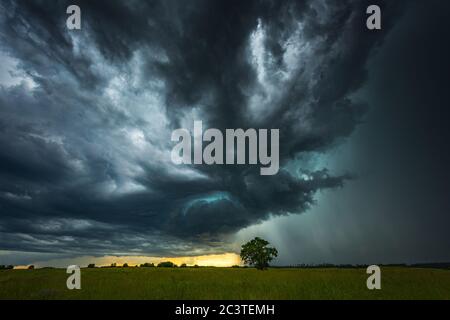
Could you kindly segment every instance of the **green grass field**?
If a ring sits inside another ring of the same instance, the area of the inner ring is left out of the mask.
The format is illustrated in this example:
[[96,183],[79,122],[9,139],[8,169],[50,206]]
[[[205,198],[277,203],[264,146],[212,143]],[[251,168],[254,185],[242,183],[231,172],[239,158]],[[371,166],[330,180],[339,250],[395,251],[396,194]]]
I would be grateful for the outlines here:
[[69,275],[62,269],[14,270],[0,271],[0,299],[450,299],[450,270],[386,267],[382,271],[382,289],[370,291],[366,286],[367,275],[364,269],[271,269],[265,271],[258,271],[254,269],[212,268],[102,268],[81,270],[81,290],[67,290],[65,281]]

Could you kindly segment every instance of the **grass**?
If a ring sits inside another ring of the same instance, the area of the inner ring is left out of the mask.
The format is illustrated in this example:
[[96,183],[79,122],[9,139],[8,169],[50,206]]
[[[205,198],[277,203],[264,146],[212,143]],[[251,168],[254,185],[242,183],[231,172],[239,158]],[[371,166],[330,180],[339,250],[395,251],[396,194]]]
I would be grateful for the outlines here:
[[382,290],[368,290],[366,286],[367,275],[364,269],[335,269],[331,268],[321,269],[270,269],[266,271],[258,271],[254,269],[211,268],[135,268],[101,268],[81,270],[81,290],[67,290],[65,281],[69,275],[62,269],[12,270],[0,271],[0,299],[446,299],[450,299],[450,270],[391,267],[382,267]]

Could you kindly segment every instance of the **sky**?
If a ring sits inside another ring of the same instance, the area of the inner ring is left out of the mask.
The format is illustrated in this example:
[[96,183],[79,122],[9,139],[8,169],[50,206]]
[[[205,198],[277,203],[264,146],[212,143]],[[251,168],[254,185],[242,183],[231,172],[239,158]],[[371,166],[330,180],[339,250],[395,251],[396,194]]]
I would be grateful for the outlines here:
[[[244,1],[52,1],[0,1],[0,264],[64,266],[73,262],[80,264],[173,259],[179,263],[224,265],[237,263],[240,245],[257,235],[268,240],[280,251],[275,265],[291,265],[305,263],[401,263],[450,261],[449,148],[448,103],[449,65],[448,22],[450,6],[446,1]],[[182,127],[192,130],[194,121],[202,121],[205,128],[280,129],[280,171],[274,176],[261,176],[257,165],[175,165],[171,160],[171,131]],[[382,30],[366,29],[366,7],[376,2],[382,9]],[[82,30],[66,29],[66,8],[71,4],[79,4],[82,14]]]

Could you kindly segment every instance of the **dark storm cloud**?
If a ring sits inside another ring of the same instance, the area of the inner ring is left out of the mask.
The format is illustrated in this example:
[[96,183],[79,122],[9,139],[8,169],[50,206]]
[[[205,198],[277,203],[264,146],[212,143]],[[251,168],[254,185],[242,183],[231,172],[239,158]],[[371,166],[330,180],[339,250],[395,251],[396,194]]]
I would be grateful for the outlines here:
[[348,182],[342,190],[320,193],[317,204],[305,215],[280,219],[247,229],[240,234],[240,242],[256,235],[264,237],[276,247],[281,248],[277,263],[283,265],[302,263],[377,263],[406,263],[450,261],[450,235],[448,227],[450,223],[450,174],[448,168],[450,161],[450,111],[448,99],[450,60],[450,42],[443,40],[449,38],[450,2],[437,0],[427,1],[410,1],[408,9],[368,64],[369,78],[358,95],[369,103],[369,111],[364,118],[364,124],[360,125],[350,139],[331,155],[331,171],[350,168],[358,174],[358,179]]
[[[322,152],[350,134],[361,119],[365,107],[352,101],[351,96],[366,80],[365,65],[369,55],[387,33],[389,22],[380,33],[369,33],[365,28],[365,1],[320,2],[316,1],[206,1],[76,1],[82,8],[82,31],[67,31],[65,25],[67,1],[3,1],[0,32],[1,48],[20,81],[13,85],[2,85],[0,93],[0,207],[1,211],[0,232],[2,249],[35,251],[108,253],[113,252],[178,253],[191,251],[193,242],[204,250],[215,250],[220,237],[276,215],[302,212],[314,203],[314,194],[320,189],[340,187],[349,176],[332,176],[325,169],[308,173],[282,168],[304,152]],[[281,128],[280,154],[282,169],[277,176],[267,177],[259,176],[259,172],[246,166],[176,167],[170,161],[170,134],[173,129],[191,124],[195,118],[214,128]],[[397,7],[383,5],[387,18],[397,14]]]

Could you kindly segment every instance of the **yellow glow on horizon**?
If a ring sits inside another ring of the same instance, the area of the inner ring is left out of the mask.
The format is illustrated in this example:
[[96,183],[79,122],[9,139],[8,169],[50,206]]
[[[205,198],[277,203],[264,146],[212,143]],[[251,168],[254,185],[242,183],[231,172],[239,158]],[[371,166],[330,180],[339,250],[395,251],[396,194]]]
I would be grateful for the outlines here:
[[146,263],[154,263],[156,265],[161,262],[166,261],[170,261],[179,266],[184,263],[190,266],[196,265],[201,266],[228,267],[235,265],[241,265],[241,260],[239,255],[235,253],[225,253],[221,254],[217,254],[181,257],[162,257],[140,256],[105,256],[101,257],[87,256],[65,259],[57,259],[45,261],[40,261],[32,264],[39,268],[48,266],[53,267],[59,267],[64,268],[70,265],[78,265],[85,268],[88,264],[94,263],[97,267],[104,266],[109,266],[114,262],[118,267],[126,263],[130,266],[134,266]]
[[178,265],[185,263],[188,265],[211,266],[220,267],[227,267],[235,265],[240,265],[241,261],[239,255],[232,253],[224,253],[226,254],[208,255],[199,256],[191,257],[184,257],[174,258],[174,261],[167,259],[173,262]]
[[28,269],[28,266],[22,265],[17,265],[19,266],[14,266],[14,269],[17,270],[23,270]]

